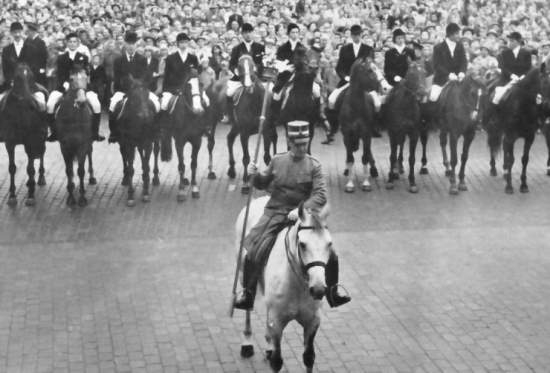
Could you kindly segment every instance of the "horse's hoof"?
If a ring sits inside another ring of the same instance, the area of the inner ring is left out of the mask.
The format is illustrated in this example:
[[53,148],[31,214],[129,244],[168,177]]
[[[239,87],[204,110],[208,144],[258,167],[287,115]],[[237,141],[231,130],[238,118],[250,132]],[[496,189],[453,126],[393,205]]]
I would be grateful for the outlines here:
[[458,189],[460,191],[467,191],[468,189],[467,185],[463,182],[461,182],[460,184],[459,182]]
[[231,179],[235,179],[236,175],[235,169],[234,168],[230,168],[227,173],[228,177]]
[[242,186],[241,191],[242,194],[249,194],[250,192],[250,187],[248,186]]
[[355,189],[354,185],[346,185],[345,188],[345,192],[348,193],[352,193],[356,190]]
[[513,194],[514,192],[514,188],[511,186],[506,186],[505,189],[505,193],[508,194]]
[[190,184],[189,179],[185,178],[183,180],[183,185],[185,186],[189,186]]
[[199,199],[200,197],[200,192],[198,191],[192,191],[192,198],[195,199]]
[[44,176],[45,175],[40,175],[38,179],[37,184],[39,186],[45,186],[46,184],[46,180]]
[[7,202],[8,206],[13,207],[15,207],[16,206],[18,202],[16,197],[10,197]]
[[273,351],[271,350],[266,350],[265,353],[265,357],[266,361],[270,361],[271,357],[273,353]]
[[216,172],[210,171],[208,174],[207,178],[210,180],[215,180],[217,177],[215,173]]
[[84,207],[86,206],[88,202],[86,198],[84,196],[80,196],[79,201],[78,199],[78,203],[80,207]]
[[458,195],[459,193],[459,191],[456,185],[451,185],[451,186],[449,191],[450,195]]
[[387,190],[390,190],[394,189],[394,183],[392,182],[387,182],[385,187],[386,187]]
[[156,175],[155,175],[152,180],[152,185],[155,186],[159,186],[160,184],[160,180],[158,176]]
[[527,185],[525,184],[524,184],[520,186],[520,192],[523,193],[528,193],[529,191],[529,189]]
[[372,187],[371,185],[367,183],[363,183],[362,186],[362,190],[366,192],[368,192],[372,191]]
[[448,177],[452,176],[451,175],[451,170],[446,170],[445,172],[445,176]]
[[422,175],[428,175],[429,173],[428,168],[424,167],[423,166],[420,170],[419,174]]
[[97,179],[94,177],[90,177],[89,180],[89,185],[96,185],[97,183]]
[[345,169],[343,175],[347,177],[349,174],[349,170],[347,169]]
[[546,176],[550,176],[550,169],[548,169],[546,174],[548,175]]
[[144,194],[142,197],[142,202],[147,203],[151,201],[151,198],[149,194]]
[[67,199],[66,203],[68,207],[69,206],[71,207],[75,205],[76,205],[76,201],[74,197],[73,196],[69,196]]
[[133,199],[128,199],[127,202],[127,206],[130,207],[134,207],[135,205],[135,200]]
[[409,188],[409,192],[413,194],[419,193],[418,192],[419,190],[417,186],[415,185],[411,185]]
[[180,202],[180,203],[185,201],[186,199],[186,195],[185,191],[181,190],[179,190],[177,196],[177,201]]
[[25,201],[25,205],[27,206],[31,206],[31,207],[36,205],[36,201],[35,198],[27,198]]
[[242,345],[241,347],[241,351],[240,353],[242,358],[249,358],[253,356],[254,354],[254,346],[252,345]]
[[123,177],[121,184],[123,186],[128,186],[129,184],[129,179],[127,177]]
[[404,174],[405,172],[404,168],[403,166],[399,166],[399,174]]
[[370,174],[372,178],[377,178],[379,175],[378,171],[376,167],[371,167],[370,170]]
[[393,179],[395,180],[399,180],[400,176],[399,174],[399,170],[395,169],[394,168],[393,175]]
[[495,177],[498,175],[497,170],[495,169],[491,169],[490,172],[490,176]]

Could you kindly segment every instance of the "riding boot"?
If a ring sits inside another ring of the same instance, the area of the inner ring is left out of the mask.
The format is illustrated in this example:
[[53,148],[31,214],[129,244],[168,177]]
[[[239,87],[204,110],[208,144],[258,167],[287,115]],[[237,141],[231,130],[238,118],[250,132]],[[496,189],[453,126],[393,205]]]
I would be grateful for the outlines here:
[[352,298],[348,295],[343,295],[339,294],[338,289],[339,263],[337,255],[333,253],[330,256],[325,269],[325,273],[326,279],[327,289],[326,293],[327,301],[332,308],[348,303]]
[[234,304],[234,308],[246,310],[251,310],[253,307],[256,293],[257,283],[257,271],[255,263],[248,258],[248,256],[245,256],[243,267],[243,281],[244,289],[235,300]]
[[226,103],[225,114],[226,115],[228,120],[228,124],[232,125],[235,124],[234,109],[233,97],[229,95],[226,99]]
[[105,137],[99,134],[99,129],[101,118],[101,113],[97,113],[96,115],[94,112],[92,120],[92,136],[94,141],[96,141],[100,142],[105,140]]
[[115,115],[114,113],[110,112],[109,115],[109,127],[110,133],[108,141],[110,143],[114,143],[118,142],[118,133],[116,120]]
[[55,122],[55,114],[47,114],[47,123],[50,130],[50,134],[48,138],[47,139],[48,142],[54,142],[58,140],[56,127]]
[[334,137],[338,130],[338,124],[337,111],[332,109],[329,109],[328,106],[325,110],[324,117],[328,120],[329,126],[330,127],[328,133],[327,131],[327,136],[326,140],[323,141],[322,144],[327,145],[331,144],[334,140]]

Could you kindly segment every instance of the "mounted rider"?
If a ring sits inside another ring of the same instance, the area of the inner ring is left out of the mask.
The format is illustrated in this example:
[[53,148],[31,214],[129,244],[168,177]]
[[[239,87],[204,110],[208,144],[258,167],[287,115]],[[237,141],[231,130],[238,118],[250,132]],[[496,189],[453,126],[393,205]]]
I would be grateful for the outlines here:
[[[290,146],[290,151],[275,156],[270,163],[266,171],[259,174],[255,163],[249,163],[248,171],[252,178],[253,186],[261,190],[271,190],[271,196],[259,221],[250,231],[244,242],[247,253],[244,260],[243,275],[244,289],[234,303],[234,308],[248,310],[253,308],[257,284],[278,234],[288,225],[289,221],[295,221],[298,217],[298,208],[301,202],[305,208],[319,212],[327,202],[327,187],[320,163],[314,158],[306,154],[307,146],[309,139],[309,124],[304,121],[294,121],[288,123],[288,142]],[[350,296],[338,294],[338,258],[333,251],[326,266],[327,300],[331,307],[336,307],[351,301]]]
[[[136,44],[138,40],[137,34],[132,31],[128,31],[125,35],[125,45],[123,54],[115,59],[114,64],[114,68],[113,89],[114,93],[110,101],[109,110],[109,125],[110,131],[109,142],[113,143],[118,141],[117,121],[116,120],[119,113],[120,107],[119,103],[123,102],[124,98],[130,87],[129,82],[130,78],[143,80],[147,85],[151,78],[148,73],[146,57],[136,52]],[[154,93],[149,92],[149,99],[153,104],[157,113],[159,111],[160,105],[158,98]]]
[[450,81],[463,81],[468,67],[468,62],[464,47],[460,41],[460,27],[455,23],[450,23],[446,28],[446,37],[444,41],[434,46],[433,53],[433,62],[434,74],[433,83],[430,94],[430,101],[434,102],[438,101],[445,84]]
[[384,74],[387,82],[392,86],[394,86],[404,79],[408,70],[409,64],[410,61],[414,61],[416,58],[414,50],[407,47],[406,44],[406,36],[405,32],[398,28],[393,31],[393,39],[394,46],[385,53],[384,62]]
[[[51,133],[47,141],[58,141],[57,136],[55,122],[55,113],[57,105],[64,95],[70,88],[71,76],[71,72],[80,68],[87,73],[89,69],[89,62],[87,56],[77,51],[80,41],[79,36],[75,33],[69,33],[66,37],[68,50],[57,57],[57,67],[58,87],[49,95],[46,107],[49,125]],[[92,135],[94,141],[102,141],[106,138],[98,134],[101,116],[101,105],[97,93],[87,89],[85,95],[93,114],[92,121]]]
[[294,70],[293,64],[295,51],[299,48],[305,48],[303,44],[299,40],[300,30],[298,25],[294,23],[289,23],[287,29],[288,41],[278,47],[276,54],[276,67],[279,72],[276,82],[273,87],[272,93],[280,99],[280,93],[290,79]]

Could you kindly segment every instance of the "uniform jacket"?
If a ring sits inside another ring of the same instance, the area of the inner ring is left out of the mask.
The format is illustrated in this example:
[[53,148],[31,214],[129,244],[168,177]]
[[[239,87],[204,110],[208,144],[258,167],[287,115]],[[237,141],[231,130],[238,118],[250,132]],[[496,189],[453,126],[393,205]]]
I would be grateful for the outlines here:
[[74,66],[78,64],[87,70],[88,68],[88,58],[83,54],[76,52],[74,59],[70,59],[68,51],[58,56],[57,63],[57,80],[58,78],[57,90],[63,92],[65,91],[63,85],[65,82],[69,82],[70,77],[70,73]]
[[298,207],[301,202],[304,202],[304,207],[314,210],[319,210],[327,203],[327,187],[320,163],[313,157],[306,155],[304,159],[296,161],[294,160],[291,152],[275,155],[265,172],[256,174],[253,179],[254,186],[259,189],[267,189],[271,192],[271,196],[266,206],[264,214],[270,215],[279,214],[285,214]]
[[135,79],[140,79],[148,83],[149,78],[147,74],[147,65],[146,58],[142,55],[135,53],[132,61],[130,62],[126,53],[124,53],[115,59],[113,67],[114,77],[113,79],[114,83],[114,91],[126,92],[128,88],[128,79],[130,75]]
[[342,85],[346,83],[345,78],[350,75],[352,65],[356,60],[358,58],[370,57],[374,60],[374,49],[371,47],[363,43],[361,43],[357,56],[355,56],[352,43],[342,46],[339,52],[339,56],[338,61],[336,67],[336,71],[341,80],[339,85]]
[[504,84],[508,83],[512,74],[519,76],[526,74],[531,68],[532,64],[531,53],[524,48],[520,48],[517,58],[514,55],[512,49],[506,49],[498,56],[499,67],[501,70],[501,79]]
[[444,85],[448,80],[449,73],[454,73],[458,75],[461,72],[466,73],[468,65],[468,63],[463,45],[457,41],[453,57],[447,45],[447,43],[444,41],[434,46],[433,55],[434,78],[432,83],[440,86]]
[[297,42],[295,48],[291,50],[291,45],[290,41],[288,41],[278,47],[276,54],[276,59],[281,61],[288,60],[291,64],[294,56],[294,52],[297,48],[301,47],[305,47],[299,42]]
[[399,76],[404,79],[408,69],[408,57],[412,60],[414,59],[414,51],[409,48],[404,48],[401,53],[395,48],[390,48],[385,54],[384,67],[384,71],[385,77],[389,84],[393,86],[398,82],[394,81],[395,76]]
[[265,49],[264,45],[254,42],[251,43],[250,51],[248,51],[244,42],[243,42],[236,46],[232,49],[230,58],[229,65],[231,71],[235,71],[238,66],[238,61],[241,56],[245,54],[250,54],[256,66],[258,75],[261,75],[263,71],[263,57],[265,54]]
[[89,73],[90,79],[90,89],[95,92],[99,94],[104,92],[106,83],[107,81],[107,77],[105,69],[103,65],[99,65],[95,68],[90,65]]
[[189,52],[185,61],[182,61],[179,51],[171,54],[166,58],[163,86],[163,91],[174,93],[181,88],[190,73],[192,68],[199,70],[199,65],[197,57]]
[[5,80],[5,83],[8,84],[12,81],[15,70],[17,64],[22,62],[26,63],[36,76],[36,67],[34,59],[35,52],[33,46],[26,41],[25,41],[21,50],[19,58],[16,53],[14,44],[12,43],[5,47],[2,51],[2,67]]

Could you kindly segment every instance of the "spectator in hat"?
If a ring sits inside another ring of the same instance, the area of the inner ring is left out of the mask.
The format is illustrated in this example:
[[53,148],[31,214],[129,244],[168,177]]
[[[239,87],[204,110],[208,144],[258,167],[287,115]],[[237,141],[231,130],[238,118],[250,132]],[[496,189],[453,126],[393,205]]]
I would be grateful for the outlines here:
[[34,57],[35,59],[35,52],[32,45],[25,41],[23,33],[23,25],[19,22],[13,22],[10,26],[10,32],[13,42],[2,49],[2,68],[5,81],[0,91],[3,92],[11,87],[12,81],[16,66],[19,63],[26,63],[34,73],[36,71]]
[[33,59],[36,70],[35,75],[35,81],[45,87],[47,83],[46,78],[46,67],[48,56],[48,50],[46,45],[44,41],[38,34],[38,25],[32,22],[27,22],[27,36],[26,43],[27,43],[33,46],[35,55],[34,55]]
[[415,56],[414,51],[406,46],[405,33],[399,28],[393,31],[393,39],[394,46],[385,53],[384,60],[384,72],[386,80],[390,85],[394,86],[404,78],[408,70],[409,60],[415,60]]
[[144,55],[146,59],[147,74],[150,78],[150,82],[149,87],[150,91],[155,92],[157,88],[157,83],[159,76],[159,61],[157,57],[155,57],[153,53],[155,48],[151,46],[147,45],[144,49]]
[[222,47],[218,44],[214,44],[211,49],[211,55],[209,58],[209,66],[214,70],[216,77],[216,79],[219,79],[219,74],[221,70],[221,66],[223,58],[222,53]]
[[98,95],[99,100],[102,105],[105,103],[107,81],[107,77],[104,66],[103,67],[101,56],[98,54],[94,54],[91,61],[89,65],[90,85],[90,90],[94,92]]
[[498,68],[498,62],[496,58],[490,55],[490,50],[488,44],[484,44],[480,46],[480,54],[473,60],[472,65],[472,70],[476,77],[486,82],[490,81],[494,76]]

